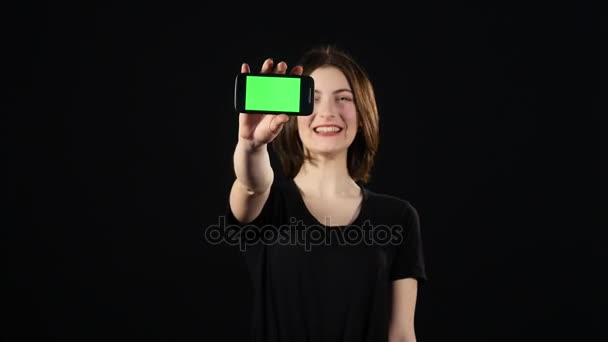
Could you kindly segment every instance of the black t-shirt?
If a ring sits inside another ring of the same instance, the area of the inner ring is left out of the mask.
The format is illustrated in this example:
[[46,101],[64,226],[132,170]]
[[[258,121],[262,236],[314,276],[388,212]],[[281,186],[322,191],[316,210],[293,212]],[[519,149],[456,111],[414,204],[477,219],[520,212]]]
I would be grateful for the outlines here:
[[254,291],[252,319],[252,342],[302,342],[307,341],[330,342],[380,342],[387,341],[391,304],[391,281],[411,277],[422,283],[426,278],[419,218],[417,211],[409,201],[385,194],[374,193],[362,185],[363,201],[357,218],[349,226],[325,226],[310,213],[293,179],[275,179],[268,199],[259,216],[248,224],[239,223],[228,206],[226,223],[239,231],[240,247],[250,274]]

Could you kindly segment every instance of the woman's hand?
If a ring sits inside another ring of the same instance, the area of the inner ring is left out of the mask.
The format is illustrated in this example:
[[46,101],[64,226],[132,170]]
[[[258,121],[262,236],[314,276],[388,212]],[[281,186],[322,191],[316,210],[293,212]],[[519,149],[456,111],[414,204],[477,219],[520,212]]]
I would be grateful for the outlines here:
[[[239,140],[246,143],[251,149],[255,149],[263,145],[270,143],[279,133],[284,125],[290,118],[284,114],[257,114],[239,113]],[[282,61],[275,65],[272,59],[268,57],[263,64],[261,69],[261,73],[270,73],[285,74],[288,67],[286,63]],[[291,70],[291,74],[298,75],[302,75],[302,66],[296,66]],[[249,65],[244,62],[241,68],[241,73],[250,73]]]

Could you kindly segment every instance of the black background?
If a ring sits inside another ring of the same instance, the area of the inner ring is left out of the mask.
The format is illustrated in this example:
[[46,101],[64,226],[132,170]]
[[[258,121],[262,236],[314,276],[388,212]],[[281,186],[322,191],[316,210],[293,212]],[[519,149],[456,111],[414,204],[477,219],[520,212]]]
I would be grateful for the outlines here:
[[[292,63],[310,46],[329,41],[349,50],[367,69],[376,89],[381,118],[381,146],[369,188],[408,199],[420,210],[430,283],[420,288],[416,320],[418,341],[490,341],[587,340],[598,333],[599,316],[592,314],[599,299],[598,173],[599,140],[597,114],[599,41],[594,39],[596,9],[581,2],[571,6],[469,6],[452,4],[400,5],[393,8],[349,3],[333,5],[296,4],[292,9],[273,3],[264,4],[90,3],[86,5],[49,3],[10,9],[5,52],[10,101],[5,129],[8,140],[8,198],[18,206],[6,210],[8,224],[3,231],[7,264],[4,341],[20,341],[43,336],[48,340],[101,340],[129,338],[170,341],[246,341],[251,291],[243,263],[233,247],[207,245],[202,236],[206,227],[217,222],[225,207],[232,178],[232,153],[236,140],[238,117],[232,108],[233,80],[243,61],[258,69],[266,56]],[[215,5],[234,8],[218,10]]]

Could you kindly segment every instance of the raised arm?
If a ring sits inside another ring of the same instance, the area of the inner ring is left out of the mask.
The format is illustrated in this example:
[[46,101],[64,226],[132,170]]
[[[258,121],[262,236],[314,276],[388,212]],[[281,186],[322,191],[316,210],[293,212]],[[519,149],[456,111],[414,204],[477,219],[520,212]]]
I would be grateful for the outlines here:
[[[236,219],[243,223],[251,222],[259,215],[269,195],[271,186],[274,180],[274,173],[271,165],[267,146],[279,133],[283,126],[290,118],[284,114],[277,115],[271,114],[251,114],[239,113],[239,135],[233,158],[236,178],[232,186],[229,199],[231,209]],[[261,72],[266,73],[272,72],[279,73],[285,73],[288,65],[284,62],[277,63],[276,68],[273,62],[269,57],[263,64]],[[248,64],[243,64],[240,72],[250,72]],[[301,74],[301,67],[294,67],[291,74]]]

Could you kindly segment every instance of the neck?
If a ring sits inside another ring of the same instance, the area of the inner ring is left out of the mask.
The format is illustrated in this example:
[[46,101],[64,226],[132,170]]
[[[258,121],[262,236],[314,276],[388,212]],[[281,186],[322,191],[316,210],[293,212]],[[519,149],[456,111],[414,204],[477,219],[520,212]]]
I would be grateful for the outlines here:
[[329,156],[313,156],[311,160],[305,160],[294,180],[308,196],[317,197],[332,197],[357,196],[360,190],[359,187],[349,174],[347,166],[346,152],[339,155]]

